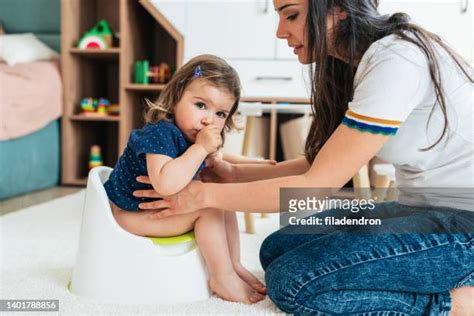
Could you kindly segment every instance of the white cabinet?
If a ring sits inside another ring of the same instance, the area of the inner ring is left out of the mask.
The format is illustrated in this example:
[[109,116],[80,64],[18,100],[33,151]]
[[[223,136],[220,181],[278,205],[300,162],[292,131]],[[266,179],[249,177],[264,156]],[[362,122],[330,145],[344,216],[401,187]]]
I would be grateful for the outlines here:
[[229,59],[272,59],[275,54],[275,41],[276,19],[273,11],[268,2],[260,0],[237,0],[217,1],[207,0],[205,1],[189,1],[187,8],[187,27],[185,35],[185,56],[189,57],[205,53],[211,53]]
[[185,59],[204,53],[211,53],[227,59],[251,60],[280,59],[297,61],[292,49],[287,46],[286,40],[276,39],[276,33],[278,18],[271,0],[152,0],[152,2],[160,11],[185,37]]
[[273,98],[290,99],[308,98],[310,94],[310,85],[307,79],[308,69],[297,62],[286,60],[233,60],[231,59],[227,61],[238,71],[241,80],[242,88],[242,95],[246,97],[259,98]]
[[298,61],[292,50],[287,45],[286,41],[277,39],[276,34],[278,16],[274,9],[272,0],[151,0],[160,11],[184,36],[184,57],[185,61],[197,55],[208,53],[217,55],[226,59],[238,72],[241,78],[244,97],[257,98],[308,98],[310,94],[305,78],[308,71]]
[[474,4],[472,0],[382,0],[379,7],[380,12],[384,14],[396,12],[404,12],[410,15],[414,22],[420,25],[430,31],[442,37],[453,48],[469,61],[474,61],[473,50],[474,43],[473,24],[473,8]]

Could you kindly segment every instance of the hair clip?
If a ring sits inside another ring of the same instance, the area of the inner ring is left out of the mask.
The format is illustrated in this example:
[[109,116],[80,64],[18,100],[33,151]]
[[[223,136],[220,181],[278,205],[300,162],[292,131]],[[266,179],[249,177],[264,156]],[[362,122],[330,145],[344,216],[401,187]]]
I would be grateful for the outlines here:
[[194,70],[194,74],[193,78],[199,78],[203,77],[203,73],[200,65],[198,65]]

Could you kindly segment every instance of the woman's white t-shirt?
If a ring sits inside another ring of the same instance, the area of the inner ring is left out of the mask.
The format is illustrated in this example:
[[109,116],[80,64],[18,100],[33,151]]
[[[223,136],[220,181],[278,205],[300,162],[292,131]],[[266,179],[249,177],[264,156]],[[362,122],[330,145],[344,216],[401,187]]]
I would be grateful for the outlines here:
[[[436,96],[433,82],[431,78],[427,59],[421,48],[394,35],[390,35],[372,44],[363,56],[356,72],[354,84],[354,96],[342,123],[365,132],[393,135],[376,156],[393,163],[396,169],[396,182],[400,192],[399,201],[404,204],[413,205],[432,205],[474,210],[474,158],[473,123],[474,119],[473,104],[473,85],[447,53],[439,47],[435,50],[439,61],[439,71],[443,90],[445,94],[448,122],[447,134],[438,145],[429,150],[422,151],[437,142],[444,128],[444,118],[440,105],[436,104]],[[472,68],[467,67],[467,70],[472,77]]]

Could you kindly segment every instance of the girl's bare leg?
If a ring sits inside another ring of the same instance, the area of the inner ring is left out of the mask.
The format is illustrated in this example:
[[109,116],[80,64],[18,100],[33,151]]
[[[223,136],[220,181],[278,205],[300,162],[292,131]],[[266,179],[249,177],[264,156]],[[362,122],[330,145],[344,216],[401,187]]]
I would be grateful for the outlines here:
[[206,209],[199,211],[206,215],[197,220],[195,226],[196,238],[208,266],[210,273],[210,288],[214,291],[221,297],[227,300],[248,303],[254,303],[263,299],[263,296],[256,291],[240,278],[234,269],[229,251],[224,220],[224,212],[216,209]]
[[241,264],[240,257],[240,242],[238,224],[236,214],[235,212],[224,212],[225,224],[227,240],[231,260],[234,268],[237,274],[249,285],[255,289],[262,294],[266,294],[266,289],[265,285],[261,282]]
[[262,300],[263,296],[241,279],[234,269],[230,255],[226,235],[223,211],[215,209],[207,209],[188,214],[173,216],[162,219],[156,219],[150,216],[156,212],[151,211],[127,212],[113,205],[113,212],[116,220],[119,225],[126,230],[134,234],[142,236],[151,236],[162,237],[173,236],[185,233],[194,228],[197,242],[208,267],[210,274],[209,286],[219,296],[226,300],[250,304]]

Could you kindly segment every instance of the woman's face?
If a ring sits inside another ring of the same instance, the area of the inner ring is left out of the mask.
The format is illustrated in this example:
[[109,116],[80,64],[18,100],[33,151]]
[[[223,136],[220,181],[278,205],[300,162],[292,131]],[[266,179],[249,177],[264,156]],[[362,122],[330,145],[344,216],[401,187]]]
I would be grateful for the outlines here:
[[[303,64],[309,64],[316,61],[310,60],[307,51],[306,24],[306,19],[308,11],[308,1],[314,1],[312,0],[274,0],[274,6],[279,17],[279,21],[276,36],[281,39],[287,40],[288,46],[292,48],[294,52],[298,57],[299,62]],[[330,10],[326,18],[327,32],[327,44],[328,54],[340,59],[344,59],[336,53],[332,45],[334,38],[333,32],[339,21],[346,18],[348,15],[337,7]]]
[[308,7],[308,0],[274,0],[274,6],[279,17],[279,21],[276,35],[279,39],[283,39],[287,41],[289,47],[293,48],[293,52],[298,56],[298,60],[303,64],[308,64],[312,62],[308,60],[306,49],[307,42],[305,36],[305,30],[306,18]]

